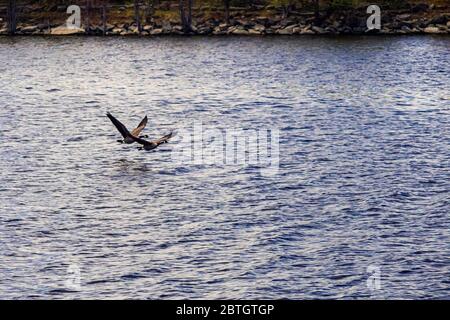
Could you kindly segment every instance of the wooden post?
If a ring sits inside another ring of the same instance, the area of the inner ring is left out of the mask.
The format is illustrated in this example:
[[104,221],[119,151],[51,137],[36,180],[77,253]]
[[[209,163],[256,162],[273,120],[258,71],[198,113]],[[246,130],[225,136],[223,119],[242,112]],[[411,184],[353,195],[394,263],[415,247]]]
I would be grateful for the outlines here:
[[192,24],[192,12],[193,0],[188,0],[188,20],[189,28],[191,28]]
[[183,33],[188,33],[192,30],[191,26],[192,20],[191,13],[192,15],[192,0],[188,0],[188,16],[186,16],[185,6],[184,8],[185,3],[184,0],[180,0],[179,3],[180,14],[181,22],[183,29]]
[[230,0],[224,0],[225,14],[225,20],[227,24],[230,24]]
[[319,0],[314,0],[314,8],[315,18],[316,22],[318,22],[320,18],[320,4]]
[[186,32],[186,24],[185,17],[184,6],[184,2],[183,0],[179,0],[179,7],[181,23],[182,27],[184,32]]
[[88,33],[89,33],[90,21],[89,22],[90,8],[90,0],[86,0],[86,11],[85,28],[85,32]]
[[15,34],[16,30],[16,0],[10,0],[8,1],[7,12],[7,20],[8,30],[8,34],[12,35]]
[[139,6],[139,1],[137,0],[135,0],[134,3],[135,18],[137,29],[140,34],[141,31],[140,19]]
[[107,30],[106,21],[106,4],[107,3],[103,2],[102,9],[102,23],[103,31],[103,35],[106,35]]

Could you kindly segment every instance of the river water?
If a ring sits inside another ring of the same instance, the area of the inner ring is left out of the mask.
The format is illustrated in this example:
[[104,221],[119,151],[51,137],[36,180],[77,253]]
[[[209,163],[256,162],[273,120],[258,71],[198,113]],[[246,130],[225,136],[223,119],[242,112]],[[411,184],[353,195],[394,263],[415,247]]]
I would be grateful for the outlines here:
[[[450,167],[450,37],[409,36],[401,37],[292,37],[95,38],[0,37],[0,298],[71,299],[75,298],[204,299],[273,299],[450,298]],[[131,128],[146,113],[150,119],[145,133],[153,137],[197,123],[215,129],[279,129],[279,163],[276,173],[265,176],[257,165],[206,164],[172,159],[175,141],[150,152],[138,151],[136,146],[116,143],[120,136],[104,114],[108,110]]]

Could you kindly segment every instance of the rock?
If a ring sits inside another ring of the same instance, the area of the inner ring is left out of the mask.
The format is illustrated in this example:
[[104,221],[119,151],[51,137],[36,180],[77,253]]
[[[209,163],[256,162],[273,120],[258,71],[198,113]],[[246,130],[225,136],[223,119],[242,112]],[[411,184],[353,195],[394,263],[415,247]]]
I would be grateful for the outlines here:
[[212,33],[212,31],[211,27],[207,26],[203,26],[200,28],[198,28],[197,33],[201,35],[207,35]]
[[396,18],[399,20],[406,20],[410,18],[412,16],[409,14],[400,14],[402,15],[398,15]]
[[49,26],[47,23],[41,23],[37,25],[37,28],[41,30],[48,30]]
[[315,33],[320,34],[324,34],[326,33],[325,29],[322,28],[317,26],[314,26],[311,28]]
[[406,26],[402,26],[401,30],[407,33],[411,33],[411,30],[408,26],[404,25]]
[[428,27],[424,29],[424,32],[430,34],[436,34],[441,33],[440,29],[437,27]]
[[217,27],[212,31],[213,36],[214,35],[225,35],[227,33],[226,30],[222,30],[221,28]]
[[429,7],[428,4],[422,3],[420,4],[418,4],[413,7],[412,6],[411,12],[416,13],[423,12],[427,11]]
[[248,31],[250,35],[261,35],[262,33],[262,32],[255,29],[249,29]]
[[382,34],[393,34],[394,32],[392,29],[388,28],[384,28],[379,32]]
[[68,28],[66,27],[68,26],[64,25],[51,29],[50,35],[69,35],[84,34],[85,32],[86,31],[82,28]]
[[316,33],[312,30],[311,29],[308,25],[307,27],[303,28],[300,33],[301,34],[305,35],[306,34],[314,34]]
[[159,35],[163,33],[163,30],[160,28],[156,29],[155,29],[150,32],[151,35]]
[[232,34],[237,35],[247,35],[250,33],[247,30],[238,28],[234,30],[233,29]]
[[446,25],[448,29],[449,27],[450,29],[450,21],[448,21]]
[[[165,34],[170,34],[172,30],[172,26],[171,26],[170,22],[164,21],[162,25],[162,32]],[[191,27],[194,29],[194,26]]]
[[130,26],[128,29],[128,31],[132,33],[137,34],[139,33],[139,31],[137,27],[138,26]]
[[434,17],[434,18],[430,20],[428,24],[446,24],[449,19],[448,19],[446,15],[439,15],[441,16]]
[[266,28],[265,27],[265,26],[260,24],[256,24],[253,28],[253,30],[260,32],[264,32]]
[[0,28],[0,35],[2,35],[7,34],[8,30],[6,28],[2,28],[1,30]]
[[293,32],[294,28],[298,27],[298,25],[291,25],[286,27],[282,29],[280,29],[276,32],[281,35],[291,35],[295,32]]
[[143,31],[151,31],[152,30],[152,26],[150,25],[144,25],[143,27]]
[[31,33],[35,32],[38,28],[37,26],[28,26],[21,28],[21,31],[24,33]]
[[116,27],[117,28],[113,28],[111,32],[114,34],[118,35],[119,34],[123,32],[124,30],[122,28]]
[[198,32],[198,28],[196,26],[192,25],[191,27],[191,31],[194,33],[197,33]]

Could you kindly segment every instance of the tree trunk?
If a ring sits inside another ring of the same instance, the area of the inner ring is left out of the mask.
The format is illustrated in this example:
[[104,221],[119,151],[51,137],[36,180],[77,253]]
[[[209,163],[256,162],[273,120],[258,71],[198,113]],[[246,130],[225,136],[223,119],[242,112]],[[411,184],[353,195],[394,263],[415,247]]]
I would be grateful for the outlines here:
[[185,33],[189,33],[192,29],[191,30],[192,16],[192,0],[188,0],[188,11],[186,14],[185,6],[185,2],[184,0],[180,0],[179,3],[180,15],[181,23],[183,28],[183,32]]
[[106,21],[106,4],[107,3],[103,2],[102,7],[102,23],[103,31],[103,35],[106,35],[107,30]]
[[141,32],[140,17],[139,8],[139,4],[138,0],[135,0],[134,3],[134,10],[135,18],[137,29],[139,33]]
[[188,0],[188,23],[191,28],[192,25],[192,12],[193,0]]
[[227,24],[230,24],[230,0],[224,0],[225,14],[225,20]]
[[318,22],[320,18],[320,5],[319,1],[321,0],[314,0],[314,8],[315,18],[316,22]]
[[147,5],[145,13],[145,23],[147,24],[151,22],[151,17],[153,16],[156,4],[156,0],[148,0],[147,3]]
[[89,19],[90,11],[90,0],[86,0],[86,11],[85,28],[85,32],[88,33],[89,33],[89,29],[90,23]]
[[7,14],[7,20],[8,30],[8,34],[12,35],[15,34],[16,30],[16,0],[10,0],[8,1]]

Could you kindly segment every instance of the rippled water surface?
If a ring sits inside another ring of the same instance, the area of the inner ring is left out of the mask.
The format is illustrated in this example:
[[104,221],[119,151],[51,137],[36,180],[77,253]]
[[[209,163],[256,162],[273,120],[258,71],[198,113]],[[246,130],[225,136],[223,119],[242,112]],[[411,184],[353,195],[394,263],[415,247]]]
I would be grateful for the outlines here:
[[[144,299],[173,298],[291,298],[450,298],[449,164],[450,156],[450,37],[287,38],[168,38],[148,39],[126,38],[4,38],[0,39],[0,298],[140,298]],[[118,134],[105,115],[107,109],[131,127],[146,113],[150,117],[146,132],[152,136],[184,127],[195,121],[214,128],[280,128],[280,165],[278,174],[264,177],[257,167],[193,164],[171,160],[172,143],[151,152],[138,151],[135,145],[117,144]],[[369,290],[367,280],[380,275],[380,290]]]

